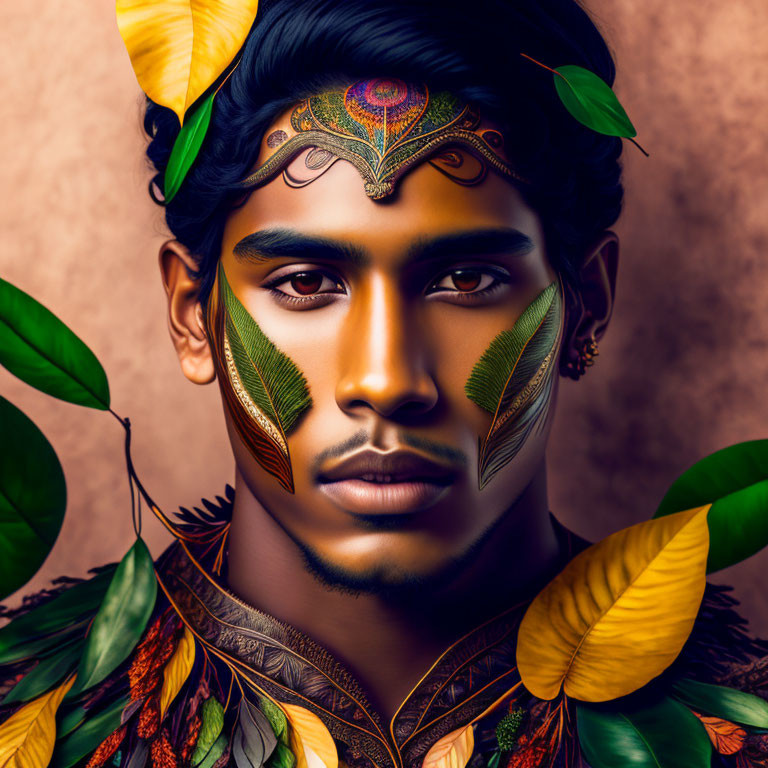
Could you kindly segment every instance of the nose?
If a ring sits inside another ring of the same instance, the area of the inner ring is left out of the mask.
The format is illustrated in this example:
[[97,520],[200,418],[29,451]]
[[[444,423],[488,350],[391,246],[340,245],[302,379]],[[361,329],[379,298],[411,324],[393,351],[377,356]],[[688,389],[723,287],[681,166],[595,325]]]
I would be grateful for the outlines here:
[[427,354],[419,328],[415,326],[407,302],[395,280],[383,275],[372,275],[359,289],[352,302],[342,335],[339,376],[336,389],[336,400],[341,409],[350,413],[363,409],[370,409],[387,418],[402,419],[429,412],[438,402],[438,391],[434,380],[427,368]]

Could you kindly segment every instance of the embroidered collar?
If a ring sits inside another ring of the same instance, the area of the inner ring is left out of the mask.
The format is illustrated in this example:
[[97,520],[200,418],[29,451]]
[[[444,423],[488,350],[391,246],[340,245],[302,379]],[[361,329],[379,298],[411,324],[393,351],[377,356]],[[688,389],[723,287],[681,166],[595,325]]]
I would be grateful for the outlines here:
[[[320,717],[348,760],[359,766],[366,760],[379,768],[418,765],[431,746],[446,734],[474,720],[501,703],[517,698],[530,698],[521,685],[514,658],[517,628],[528,603],[517,604],[478,626],[450,645],[437,659],[403,701],[389,724],[371,705],[360,683],[337,658],[307,635],[239,599],[205,568],[188,545],[181,541],[172,548],[159,573],[160,582],[170,602],[195,635],[215,655],[228,662],[255,685],[279,701],[304,707]],[[581,542],[554,521],[565,557],[570,559]]]

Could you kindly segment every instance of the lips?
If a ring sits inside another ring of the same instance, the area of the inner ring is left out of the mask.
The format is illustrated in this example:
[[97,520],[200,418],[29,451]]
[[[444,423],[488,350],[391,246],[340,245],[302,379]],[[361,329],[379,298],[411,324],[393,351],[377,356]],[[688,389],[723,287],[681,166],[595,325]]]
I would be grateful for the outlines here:
[[367,449],[323,465],[315,478],[321,491],[339,506],[349,512],[360,515],[411,513],[431,506],[443,496],[456,478],[456,472],[454,468],[430,460],[411,451],[399,450],[384,452]]

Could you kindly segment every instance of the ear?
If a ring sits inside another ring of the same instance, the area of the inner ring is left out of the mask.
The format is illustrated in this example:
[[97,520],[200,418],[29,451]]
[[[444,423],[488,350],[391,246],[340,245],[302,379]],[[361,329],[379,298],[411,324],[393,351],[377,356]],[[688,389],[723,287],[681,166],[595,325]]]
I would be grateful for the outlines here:
[[[577,285],[566,284],[566,313],[564,337],[560,361],[561,374],[576,380],[592,362],[591,357],[597,354],[597,343],[605,333],[613,311],[619,255],[619,238],[613,231],[605,231],[587,250],[577,277]],[[591,348],[595,350],[591,355],[587,351]]]
[[207,384],[214,380],[215,372],[212,355],[204,324],[202,306],[198,300],[199,284],[193,277],[196,264],[187,248],[176,240],[170,240],[162,245],[159,254],[159,264],[164,287],[168,298],[168,318],[170,335],[177,352],[183,373],[191,381],[198,384]]

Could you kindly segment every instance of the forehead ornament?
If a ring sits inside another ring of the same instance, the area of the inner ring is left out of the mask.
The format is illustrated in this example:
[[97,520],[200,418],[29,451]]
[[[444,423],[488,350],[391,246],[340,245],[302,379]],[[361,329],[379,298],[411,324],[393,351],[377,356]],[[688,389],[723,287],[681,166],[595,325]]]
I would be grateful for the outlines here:
[[508,178],[525,183],[525,179],[515,172],[504,154],[502,134],[484,122],[476,110],[448,91],[431,92],[426,85],[392,78],[377,78],[357,82],[346,88],[332,89],[306,99],[296,106],[262,142],[263,163],[240,183],[246,189],[261,185],[282,172],[287,183],[293,186],[304,186],[325,171],[338,159],[347,160],[355,166],[363,178],[366,194],[377,201],[393,193],[398,179],[416,164],[426,160],[443,173],[462,184],[474,184],[483,180],[489,167]]

